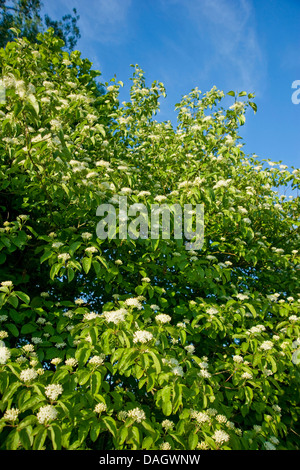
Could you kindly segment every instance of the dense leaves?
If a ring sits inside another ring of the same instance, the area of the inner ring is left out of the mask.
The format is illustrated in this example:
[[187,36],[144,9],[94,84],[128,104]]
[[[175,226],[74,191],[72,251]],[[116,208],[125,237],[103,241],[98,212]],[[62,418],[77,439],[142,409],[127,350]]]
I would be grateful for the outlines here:
[[[34,45],[21,38],[0,50],[0,63],[6,100],[0,106],[1,133],[0,152],[0,283],[0,392],[0,449],[299,449],[299,377],[300,347],[299,316],[300,299],[299,278],[299,170],[289,171],[281,162],[259,161],[256,155],[245,156],[238,130],[244,124],[247,107],[257,110],[251,94],[230,92],[226,95],[214,87],[204,95],[195,88],[176,105],[178,124],[155,120],[164,87],[159,81],[147,86],[143,70],[134,66],[129,102],[119,103],[118,96],[122,82],[106,83],[106,94],[99,94],[96,77],[100,75],[78,51],[65,53],[62,42],[49,31]],[[205,243],[200,251],[189,251],[181,239],[119,238],[102,240],[97,237],[97,206],[109,202],[118,207],[118,195],[127,195],[128,205],[141,201],[150,209],[150,204],[203,204],[205,213]],[[280,194],[291,189],[291,198]]]

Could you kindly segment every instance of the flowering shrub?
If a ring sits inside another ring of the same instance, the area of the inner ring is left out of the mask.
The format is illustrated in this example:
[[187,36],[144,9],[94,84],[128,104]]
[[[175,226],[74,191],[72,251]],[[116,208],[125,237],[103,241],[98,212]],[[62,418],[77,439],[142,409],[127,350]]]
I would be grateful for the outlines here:
[[[235,102],[227,108],[220,106],[225,94],[214,87],[204,95],[196,88],[176,105],[178,126],[155,120],[159,97],[166,94],[162,83],[155,82],[147,88],[143,71],[135,66],[129,102],[118,103],[120,83],[106,83],[107,93],[99,94],[95,78],[100,74],[78,52],[64,53],[61,42],[49,30],[36,46],[20,39],[0,50],[0,63],[7,99],[0,107],[0,162],[1,168],[0,191],[0,324],[0,449],[12,449],[299,449],[299,356],[300,346],[299,317],[300,300],[299,277],[299,196],[281,196],[282,188],[299,189],[299,170],[289,171],[281,162],[259,161],[256,155],[245,156],[238,132],[249,106],[256,110],[252,94],[228,92]],[[96,238],[97,206],[125,194],[130,202],[205,204],[205,240],[201,251],[186,251],[183,240]]]

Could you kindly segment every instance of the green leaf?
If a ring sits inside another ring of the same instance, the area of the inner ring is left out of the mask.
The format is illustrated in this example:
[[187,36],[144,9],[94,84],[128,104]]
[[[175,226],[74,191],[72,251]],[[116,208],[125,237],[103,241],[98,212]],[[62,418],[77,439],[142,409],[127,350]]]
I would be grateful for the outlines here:
[[4,403],[10,399],[14,394],[16,391],[22,384],[21,382],[13,382],[9,387],[8,389],[2,397],[2,402]]
[[28,295],[23,292],[19,291],[15,291],[15,293],[19,298],[20,299],[25,303],[28,304],[30,303],[30,297]]
[[196,447],[198,443],[198,435],[195,433],[191,432],[189,435],[188,440],[189,449],[192,450],[194,450]]
[[28,324],[23,325],[21,329],[21,333],[24,334],[28,334],[36,331],[37,330],[37,326],[35,324],[31,323],[26,323]]
[[257,316],[256,310],[255,310],[254,306],[248,303],[245,303],[245,304],[248,308],[252,314],[254,318]]
[[13,323],[9,323],[5,325],[8,330],[10,331],[13,336],[17,337],[19,336],[19,332],[17,327]]
[[19,432],[20,439],[23,446],[25,450],[30,450],[32,446],[33,439],[32,432],[32,427],[30,426],[26,426],[26,427],[21,429]]
[[88,273],[91,267],[92,259],[92,257],[86,257],[82,259],[82,265],[84,270],[86,274]]
[[90,381],[91,393],[94,395],[98,393],[100,389],[102,381],[102,376],[100,372],[98,371],[94,371],[90,378]]
[[99,435],[101,428],[101,423],[97,421],[93,423],[90,429],[90,437],[93,443],[94,442],[97,440],[97,439]]
[[108,416],[104,416],[101,418],[104,423],[106,427],[110,432],[113,436],[115,439],[117,436],[117,429],[115,420],[112,417]]
[[70,267],[68,267],[67,270],[68,282],[71,282],[73,279],[75,275],[75,274],[74,270]]
[[33,445],[33,450],[42,450],[45,441],[47,436],[47,428],[46,428],[43,426],[42,426],[37,433],[34,440]]
[[18,304],[18,300],[15,294],[11,294],[7,299],[7,302],[11,304],[14,308],[17,308]]
[[57,424],[53,424],[48,428],[50,431],[50,435],[52,443],[53,449],[56,450],[60,450],[61,448],[61,429]]
[[157,355],[152,351],[148,351],[148,355],[150,355],[152,357],[156,371],[157,375],[158,374],[161,372],[162,364],[159,356]]
[[50,270],[50,277],[53,281],[55,277],[56,275],[57,277],[57,275],[62,267],[63,267],[63,264],[61,263],[57,263],[53,265]]

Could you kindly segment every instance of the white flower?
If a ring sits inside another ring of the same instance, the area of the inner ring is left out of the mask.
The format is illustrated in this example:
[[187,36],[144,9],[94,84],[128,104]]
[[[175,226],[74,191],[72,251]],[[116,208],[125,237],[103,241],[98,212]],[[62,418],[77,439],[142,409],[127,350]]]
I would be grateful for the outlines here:
[[96,413],[101,413],[105,411],[106,411],[107,407],[108,406],[104,403],[99,403],[95,406],[94,411]]
[[145,412],[141,409],[137,407],[133,409],[128,411],[128,417],[132,418],[138,423],[139,423],[146,419],[146,417]]
[[174,426],[174,422],[170,420],[166,419],[161,423],[162,427],[166,430],[169,430],[173,428]]
[[134,334],[133,338],[133,342],[136,343],[147,343],[147,342],[152,340],[153,338],[153,337],[152,333],[145,330],[137,330]]
[[171,450],[171,446],[169,442],[164,442],[160,444],[160,450]]
[[89,253],[94,253],[98,252],[98,249],[96,247],[92,246],[90,247],[88,247],[84,250]]
[[235,295],[237,296],[236,297],[240,300],[244,300],[249,299],[249,296],[245,294],[239,293]]
[[233,357],[233,361],[238,363],[242,363],[244,359],[243,358],[242,356],[238,355],[234,355]]
[[144,197],[149,196],[152,194],[148,191],[142,191],[138,193],[137,197]]
[[212,307],[208,309],[207,312],[209,315],[214,315],[219,312],[218,311],[216,308]]
[[150,305],[150,308],[155,311],[155,310],[159,310],[161,308],[157,305],[155,304],[151,304],[153,305]]
[[187,345],[185,348],[186,351],[190,354],[192,354],[195,350],[195,346],[191,344],[192,345]]
[[216,189],[220,187],[227,187],[231,181],[230,179],[226,180],[219,180],[213,187],[213,189]]
[[172,318],[170,318],[172,317],[166,314],[159,314],[155,316],[155,320],[158,322],[163,324],[166,323],[170,322]]
[[158,202],[162,202],[168,199],[167,198],[167,197],[163,195],[159,195],[155,197],[154,200]]
[[298,321],[299,319],[296,315],[292,315],[290,316],[289,317],[289,321],[294,322]]
[[95,319],[99,317],[99,314],[98,314],[94,312],[92,312],[84,314],[83,319],[83,320],[87,320],[87,321]]
[[219,414],[215,416],[215,418],[220,424],[224,423],[224,425],[227,421],[227,420],[226,416]]
[[13,285],[12,281],[2,281],[1,284],[1,286],[6,287],[12,287]]
[[41,424],[45,424],[46,422],[51,421],[57,418],[58,413],[56,409],[51,405],[48,405],[41,407],[37,415],[38,422]]
[[221,430],[216,430],[212,437],[216,442],[216,443],[221,445],[225,442],[227,442],[230,438],[230,436],[225,432]]
[[62,361],[62,359],[57,357],[58,358],[54,358],[51,360],[51,364],[56,365],[60,364]]
[[59,384],[51,384],[45,387],[45,394],[51,401],[55,401],[58,397],[63,391],[63,387]]
[[70,358],[66,360],[65,363],[67,366],[76,367],[78,365],[78,361],[74,358]]
[[27,344],[23,346],[22,345],[22,349],[25,351],[23,352],[33,352],[34,350],[34,346],[31,344]]
[[241,377],[244,379],[252,379],[253,377],[251,373],[245,372],[244,372]]
[[125,300],[125,305],[134,307],[138,309],[139,310],[143,309],[142,308],[142,306],[138,299],[134,298],[129,298]]
[[128,314],[127,310],[123,308],[113,311],[107,311],[103,312],[103,316],[104,316],[107,322],[111,322],[115,324],[125,321],[125,317],[127,313]]
[[201,369],[198,373],[197,375],[202,378],[210,378],[211,376],[211,375],[207,370],[203,369]]
[[144,277],[140,280],[143,282],[150,283],[151,281],[152,280],[148,277]]
[[6,420],[11,421],[15,421],[17,419],[20,412],[20,410],[16,408],[13,408],[6,410],[3,417]]
[[130,188],[125,187],[121,189],[121,193],[124,194],[130,195],[132,193],[132,189]]
[[35,379],[38,375],[35,369],[26,369],[22,371],[21,371],[20,375],[20,379],[25,382],[28,382]]
[[69,253],[62,253],[58,255],[58,259],[62,260],[64,262],[71,258],[71,257]]
[[82,240],[87,240],[91,239],[93,235],[92,234],[88,232],[85,232],[81,234],[81,237],[84,239]]
[[255,334],[256,334],[260,333],[266,329],[264,325],[257,325],[250,328],[249,332]]
[[[0,349],[0,364],[5,364],[8,360],[10,358],[11,354],[8,348],[4,346],[1,346]],[[2,344],[4,344],[3,342]]]
[[104,362],[104,360],[103,356],[96,355],[94,356],[89,360],[89,364],[93,365],[97,367],[97,366],[101,366]]
[[172,371],[174,375],[183,377],[184,373],[184,372],[182,367],[178,365],[178,366],[173,367],[172,370]]
[[273,345],[273,342],[271,341],[265,341],[260,345],[260,349],[265,350],[265,351],[268,350],[272,349]]

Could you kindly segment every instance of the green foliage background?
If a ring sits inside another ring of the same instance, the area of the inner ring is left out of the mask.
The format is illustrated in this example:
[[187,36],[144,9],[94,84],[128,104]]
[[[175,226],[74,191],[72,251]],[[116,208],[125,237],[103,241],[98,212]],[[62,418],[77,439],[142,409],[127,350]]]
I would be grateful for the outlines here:
[[[245,155],[239,134],[248,106],[256,111],[253,94],[228,92],[227,96],[214,87],[204,95],[196,88],[177,103],[178,125],[155,120],[160,97],[166,95],[163,83],[155,82],[147,86],[143,70],[134,65],[129,102],[119,103],[120,82],[106,83],[106,94],[99,93],[98,73],[78,51],[66,52],[62,41],[49,30],[34,44],[23,38],[7,44],[0,52],[0,64],[6,99],[0,106],[0,214],[0,327],[0,449],[299,449],[299,298],[299,199],[295,191],[299,186],[299,170],[290,171],[280,162],[260,162],[256,155]],[[182,240],[98,239],[96,208],[122,194],[128,196],[128,203],[142,202],[149,207],[164,195],[166,204],[205,204],[205,242],[201,251],[187,252]],[[280,196],[287,189],[294,189],[292,198]]]

